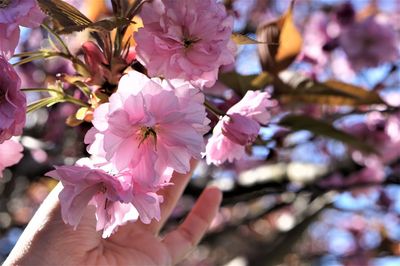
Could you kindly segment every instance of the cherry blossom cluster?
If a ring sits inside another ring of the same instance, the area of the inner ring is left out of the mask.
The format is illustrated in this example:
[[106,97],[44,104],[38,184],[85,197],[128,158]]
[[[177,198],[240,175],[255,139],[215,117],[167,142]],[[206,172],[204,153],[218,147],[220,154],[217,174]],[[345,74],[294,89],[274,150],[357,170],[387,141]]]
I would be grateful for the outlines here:
[[[173,173],[188,173],[191,169],[191,160],[207,156],[207,162],[219,165],[245,156],[245,148],[256,140],[261,127],[269,122],[270,116],[267,108],[274,106],[267,92],[250,91],[238,102],[229,109],[225,116],[221,116],[206,145],[205,136],[211,129],[205,106],[204,88],[213,86],[217,80],[220,68],[234,64],[236,47],[231,39],[233,20],[223,5],[214,0],[155,0],[143,5],[140,15],[144,25],[132,36],[137,44],[114,64],[127,71],[113,73],[107,66],[107,57],[95,42],[88,41],[83,44],[82,49],[86,69],[89,75],[85,81],[94,90],[106,82],[118,84],[116,90],[112,92],[106,101],[98,102],[96,106],[92,106],[91,122],[93,126],[87,133],[84,140],[91,158],[83,158],[71,166],[57,166],[46,175],[61,181],[63,188],[59,196],[63,220],[76,228],[88,205],[96,207],[97,230],[101,230],[103,237],[109,237],[122,223],[139,220],[144,223],[150,223],[153,219],[160,220],[160,205],[164,201],[159,191],[165,187],[173,185],[171,181]],[[34,0],[28,1],[13,1],[0,7],[0,28],[1,50],[0,65],[4,72],[0,77],[0,141],[5,143],[0,146],[0,158],[5,145],[20,145],[9,141],[12,136],[21,135],[25,122],[26,100],[20,89],[20,80],[12,66],[7,61],[14,52],[19,36],[19,25],[37,27],[44,17]],[[21,158],[20,150],[18,146],[13,152],[14,161],[3,160],[0,166],[5,168]],[[143,73],[128,68],[136,59],[147,69]]]
[[354,9],[351,3],[344,3],[336,8],[332,14],[326,14],[325,12],[319,11],[312,14],[305,28],[304,43],[304,48],[302,54],[302,59],[306,62],[312,63],[315,67],[315,73],[321,73],[330,61],[334,74],[341,77],[350,77],[355,72],[360,71],[366,68],[376,67],[383,63],[396,61],[400,55],[398,48],[396,36],[396,27],[389,18],[382,14],[374,14],[364,17],[357,17]]
[[26,102],[26,98],[24,93],[20,91],[21,80],[13,67],[8,61],[14,53],[20,37],[20,30],[19,26],[32,27],[38,27],[45,16],[40,10],[35,0],[14,0],[12,1],[1,1],[0,4],[0,100],[0,177],[4,168],[16,164],[21,160],[23,147],[14,136],[21,135],[25,124]]
[[[347,150],[353,163],[360,167],[345,180],[338,172],[321,182],[321,186],[343,186],[365,181],[380,182],[384,179],[386,167],[399,157],[399,115],[386,106],[379,93],[385,79],[369,90],[344,82],[349,76],[384,63],[391,63],[393,70],[387,74],[388,81],[396,70],[394,63],[400,57],[394,27],[389,20],[377,11],[367,15],[357,14],[351,4],[346,3],[326,11],[315,12],[306,22],[304,34],[297,31],[291,5],[287,13],[274,22],[265,24],[265,40],[258,35],[256,40],[240,34],[252,30],[254,25],[233,34],[236,8],[232,3],[228,9],[218,0],[167,0],[135,1],[130,10],[123,11],[113,3],[113,18],[89,19],[75,7],[79,1],[4,0],[0,5],[0,172],[21,160],[23,148],[19,141],[26,122],[26,112],[66,102],[74,104],[74,110],[67,120],[68,126],[88,125],[84,140],[88,158],[81,158],[73,165],[56,166],[47,175],[60,181],[63,187],[59,196],[63,221],[76,228],[89,205],[94,206],[98,230],[107,238],[125,223],[138,221],[147,224],[161,219],[160,205],[164,203],[163,190],[174,185],[173,173],[188,174],[191,170],[192,160],[204,159],[207,164],[217,166],[220,171],[230,168],[251,168],[268,160],[290,160],[287,151],[293,148],[286,141],[294,131],[307,130],[313,135],[333,138],[354,147]],[[62,59],[64,69],[46,73],[51,81],[43,87],[21,88],[24,80],[13,67],[39,59]],[[237,67],[236,56],[247,49],[237,49],[236,45],[257,45],[259,59],[275,62],[271,67],[261,64],[263,72],[256,75],[245,75]],[[42,32],[48,32],[49,40],[37,51],[24,51],[19,45],[20,27],[38,28],[42,24]],[[349,126],[337,122],[349,115],[349,109],[365,114],[365,119]],[[49,98],[44,98],[27,105],[25,92],[49,93]],[[73,33],[85,28],[77,47],[71,47],[66,42],[78,37],[64,38],[63,34]],[[311,78],[296,77],[303,69],[303,64],[307,67],[311,64]],[[376,105],[378,110],[389,110],[389,114],[381,115],[368,109],[369,105]],[[277,66],[285,64],[295,64],[294,72]],[[364,153],[371,146],[377,146],[379,154]],[[262,160],[255,159],[260,147],[265,149]],[[333,76],[340,81],[321,81],[321,77]],[[58,20],[54,13],[68,16],[66,20]],[[366,141],[360,144],[351,134]],[[328,113],[329,122],[319,121],[325,119]],[[348,103],[350,109],[340,108]],[[49,9],[47,1],[54,4]],[[278,42],[268,43],[271,38]]]
[[19,40],[20,34],[20,30],[19,26],[29,27],[30,28],[39,26],[45,16],[44,15],[39,8],[35,0],[9,0],[5,1],[1,1],[0,6],[0,50],[2,54],[9,58],[14,52]]

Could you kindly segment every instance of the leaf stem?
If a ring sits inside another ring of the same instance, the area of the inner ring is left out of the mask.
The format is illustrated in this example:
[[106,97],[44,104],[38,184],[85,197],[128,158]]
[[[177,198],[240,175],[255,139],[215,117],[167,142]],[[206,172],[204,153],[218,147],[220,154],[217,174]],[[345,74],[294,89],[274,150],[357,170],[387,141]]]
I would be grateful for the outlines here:
[[[40,88],[23,88],[25,89],[21,89],[21,91],[26,92],[53,92],[58,94],[63,97],[61,98],[65,101],[75,104],[79,106],[85,107],[89,107],[91,106],[87,103],[83,102],[83,101],[71,96],[67,94],[64,94],[63,91],[55,90],[56,89]],[[50,98],[52,98],[51,96]]]
[[57,33],[56,33],[45,24],[41,24],[41,26],[45,29],[56,38],[61,45],[62,45],[65,50],[65,51],[69,56],[73,56],[72,55],[70,51],[65,43]]
[[90,105],[89,104],[82,101],[69,95],[65,95],[64,97],[65,101],[75,104],[82,107],[90,107]]
[[62,92],[58,90],[46,88],[24,88],[22,89],[21,90],[21,91],[26,92],[52,92],[57,93],[63,95],[63,92]]

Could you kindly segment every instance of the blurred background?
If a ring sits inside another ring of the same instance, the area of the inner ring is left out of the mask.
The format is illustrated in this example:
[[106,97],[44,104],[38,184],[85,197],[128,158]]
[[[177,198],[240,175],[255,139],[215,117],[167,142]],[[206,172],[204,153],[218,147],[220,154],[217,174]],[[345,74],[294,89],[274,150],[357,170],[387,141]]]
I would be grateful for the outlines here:
[[[223,205],[209,233],[198,247],[181,265],[218,265],[235,266],[258,265],[313,265],[400,266],[400,75],[399,71],[400,17],[400,0],[357,0],[349,1],[327,0],[297,0],[293,12],[294,21],[303,39],[302,51],[288,69],[281,73],[281,78],[296,87],[309,82],[321,82],[333,79],[364,88],[379,95],[385,104],[336,104],[347,99],[340,94],[323,101],[301,98],[279,98],[276,106],[271,112],[273,122],[285,113],[294,113],[324,120],[351,134],[379,151],[379,155],[367,156],[338,140],[322,137],[311,130],[289,131],[272,123],[262,129],[263,145],[255,145],[245,159],[217,167],[200,162],[191,181],[166,228],[167,231],[181,221],[205,186],[211,184],[218,186],[224,191]],[[76,127],[67,126],[65,120],[77,111],[77,107],[64,103],[41,109],[29,114],[24,134],[20,140],[24,147],[24,156],[18,165],[5,170],[0,181],[0,262],[5,259],[34,213],[56,182],[43,175],[55,165],[70,164],[87,155],[82,139],[91,124],[84,123]],[[235,18],[235,31],[254,38],[260,25],[277,19],[287,11],[290,0],[231,0],[223,2]],[[40,60],[18,67],[18,72],[23,81],[22,87],[41,87],[54,81],[58,73],[68,73],[73,70],[67,61],[57,60]],[[245,77],[266,71],[256,45],[245,45],[238,48],[235,73]],[[112,15],[109,1],[68,1],[93,20]],[[19,51],[31,51],[48,46],[47,33],[40,29],[23,29]],[[235,90],[231,90],[228,84],[221,81],[205,92],[224,98],[219,108],[224,109],[223,102],[235,101]],[[79,54],[81,45],[88,35],[84,32],[63,37],[70,49]],[[42,98],[39,93],[28,93],[28,102]]]

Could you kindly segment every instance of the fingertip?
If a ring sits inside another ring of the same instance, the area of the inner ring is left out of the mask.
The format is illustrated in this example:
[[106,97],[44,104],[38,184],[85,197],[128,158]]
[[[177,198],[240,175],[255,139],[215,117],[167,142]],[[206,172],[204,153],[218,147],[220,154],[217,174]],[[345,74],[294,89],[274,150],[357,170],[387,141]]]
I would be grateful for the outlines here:
[[209,186],[211,187],[207,187],[203,193],[205,194],[204,196],[211,200],[219,205],[221,204],[223,195],[222,194],[221,190],[218,187],[214,186]]

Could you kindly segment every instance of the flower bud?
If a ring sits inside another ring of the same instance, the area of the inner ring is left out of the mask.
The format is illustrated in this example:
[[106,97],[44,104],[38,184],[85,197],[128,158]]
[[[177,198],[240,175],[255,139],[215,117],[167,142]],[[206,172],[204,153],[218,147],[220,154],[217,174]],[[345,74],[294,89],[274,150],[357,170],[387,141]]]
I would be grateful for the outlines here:
[[[90,74],[99,78],[96,79],[101,79],[103,66],[107,64],[107,60],[106,60],[105,56],[98,46],[93,42],[91,41],[87,41],[82,45],[82,49],[84,54],[84,59],[90,73]],[[90,78],[95,79],[95,77]]]
[[237,113],[235,113],[225,117],[221,120],[223,121],[222,126],[222,133],[228,138],[232,141],[238,144],[243,145],[247,145],[253,142],[257,138],[260,128],[260,124],[256,121],[252,119]]

